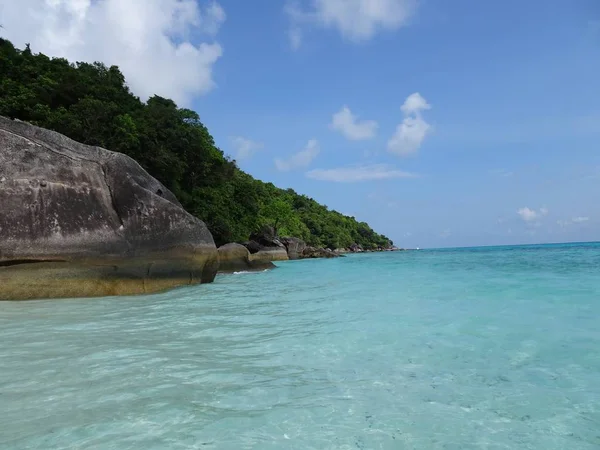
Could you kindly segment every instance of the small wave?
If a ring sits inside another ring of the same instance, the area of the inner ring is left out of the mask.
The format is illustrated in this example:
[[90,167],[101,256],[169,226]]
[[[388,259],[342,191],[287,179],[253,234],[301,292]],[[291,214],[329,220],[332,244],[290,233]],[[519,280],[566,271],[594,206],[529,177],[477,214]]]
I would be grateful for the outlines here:
[[271,269],[263,269],[265,270],[257,271],[239,271],[233,272],[234,275],[247,274],[253,274],[266,272],[270,270]]

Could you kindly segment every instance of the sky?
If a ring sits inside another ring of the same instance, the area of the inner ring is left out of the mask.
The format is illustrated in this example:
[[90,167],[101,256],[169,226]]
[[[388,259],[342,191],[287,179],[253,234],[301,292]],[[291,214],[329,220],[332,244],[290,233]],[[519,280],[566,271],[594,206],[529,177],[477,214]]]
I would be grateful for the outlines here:
[[181,106],[196,110],[219,146],[252,176],[309,196],[335,210],[364,221],[405,248],[445,247],[600,240],[600,0],[296,0],[219,0],[0,0],[0,33],[20,48],[29,42],[33,51],[80,61],[99,61],[120,66],[133,92],[144,100],[153,93],[174,99]]

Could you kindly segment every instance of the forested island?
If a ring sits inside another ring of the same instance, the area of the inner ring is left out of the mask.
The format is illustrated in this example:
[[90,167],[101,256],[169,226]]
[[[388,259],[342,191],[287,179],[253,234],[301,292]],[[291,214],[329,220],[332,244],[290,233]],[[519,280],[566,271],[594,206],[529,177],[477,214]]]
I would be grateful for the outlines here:
[[392,240],[372,230],[368,224],[327,208],[313,199],[289,189],[282,189],[254,178],[240,169],[234,160],[219,149],[197,113],[189,109],[179,107],[170,99],[154,96],[144,102],[131,92],[121,71],[115,66],[108,67],[101,63],[70,62],[63,58],[52,58],[40,53],[33,53],[28,44],[24,49],[17,49],[10,41],[0,38],[0,115],[56,131],[80,143],[101,147],[130,156],[174,194],[186,210],[206,223],[217,246],[232,242],[245,242],[254,233],[266,226],[275,229],[277,235],[298,237],[312,247],[377,249],[393,247]]

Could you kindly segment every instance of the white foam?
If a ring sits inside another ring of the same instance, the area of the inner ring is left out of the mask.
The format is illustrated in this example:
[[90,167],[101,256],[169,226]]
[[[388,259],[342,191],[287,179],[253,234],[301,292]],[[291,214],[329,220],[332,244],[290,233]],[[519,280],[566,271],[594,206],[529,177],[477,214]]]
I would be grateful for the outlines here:
[[261,273],[269,271],[271,269],[265,269],[261,271],[238,271],[232,273],[235,275],[246,274],[250,274]]

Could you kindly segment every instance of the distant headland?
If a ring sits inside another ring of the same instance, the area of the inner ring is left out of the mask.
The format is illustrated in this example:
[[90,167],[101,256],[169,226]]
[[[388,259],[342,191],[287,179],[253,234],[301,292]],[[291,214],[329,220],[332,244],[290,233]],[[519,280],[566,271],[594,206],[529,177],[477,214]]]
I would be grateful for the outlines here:
[[272,267],[272,261],[336,257],[352,252],[396,250],[391,240],[373,231],[368,224],[327,208],[309,197],[254,179],[221,151],[194,111],[177,107],[173,101],[155,96],[144,102],[131,93],[118,67],[100,64],[77,63],[33,53],[29,47],[19,51],[8,41],[0,38],[0,76],[3,94],[0,98],[0,238],[0,299],[22,299],[122,295],[156,292],[179,285],[212,282],[217,271],[254,270]]

